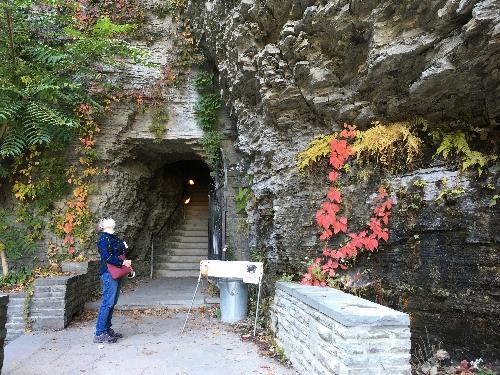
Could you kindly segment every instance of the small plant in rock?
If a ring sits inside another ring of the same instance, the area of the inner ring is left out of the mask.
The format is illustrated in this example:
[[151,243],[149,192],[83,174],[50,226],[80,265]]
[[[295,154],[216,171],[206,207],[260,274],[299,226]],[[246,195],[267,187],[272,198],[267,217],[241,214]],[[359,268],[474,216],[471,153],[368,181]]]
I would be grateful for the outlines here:
[[294,277],[294,275],[292,274],[283,273],[278,279],[278,281],[290,282],[293,281]]
[[445,178],[444,178],[439,182],[441,186],[441,190],[436,198],[436,202],[442,201],[451,202],[455,202],[461,195],[465,194],[465,189],[462,187],[456,187],[452,189],[447,188],[448,182],[449,181]]
[[203,70],[198,72],[195,78],[194,83],[195,88],[200,91],[209,88],[213,86],[213,74]]
[[472,150],[469,144],[467,134],[461,131],[446,132],[440,129],[437,129],[431,133],[434,140],[441,142],[434,156],[435,157],[440,155],[446,160],[453,156],[454,156],[458,159],[462,171],[469,169],[475,169],[477,170],[479,177],[483,172],[484,167],[489,163],[497,159],[497,155],[488,155],[475,150]]
[[365,131],[359,133],[352,147],[359,161],[373,161],[383,166],[392,171],[396,171],[405,168],[414,166],[422,152],[423,142],[415,133],[416,128],[421,124],[422,120],[402,122],[383,124],[378,121],[374,122],[372,127]]
[[492,207],[496,205],[497,204],[497,200],[499,200],[500,199],[500,195],[494,195],[489,202],[489,206]]
[[235,210],[237,214],[242,213],[245,211],[248,202],[251,198],[253,195],[252,191],[248,188],[244,188],[240,187],[239,189],[238,187],[238,193],[234,196]]
[[170,114],[168,109],[166,106],[155,109],[152,115],[152,119],[151,123],[149,127],[149,131],[155,136],[154,143],[159,143],[167,132],[167,128],[166,125],[170,118]]

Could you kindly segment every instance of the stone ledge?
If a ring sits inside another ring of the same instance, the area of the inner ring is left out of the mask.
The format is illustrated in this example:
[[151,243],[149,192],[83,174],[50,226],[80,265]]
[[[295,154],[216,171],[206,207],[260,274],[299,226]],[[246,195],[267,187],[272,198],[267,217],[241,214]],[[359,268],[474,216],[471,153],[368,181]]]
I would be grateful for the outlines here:
[[284,351],[299,374],[308,375],[398,375],[410,375],[410,337],[409,320],[404,314],[345,293],[328,288],[310,287],[292,283],[278,282],[271,312],[271,328],[275,334],[277,343]]
[[276,289],[283,291],[345,326],[368,326],[372,325],[381,326],[408,326],[410,323],[409,316],[403,313],[358,297],[348,294],[336,289],[303,285],[289,282],[276,282]]

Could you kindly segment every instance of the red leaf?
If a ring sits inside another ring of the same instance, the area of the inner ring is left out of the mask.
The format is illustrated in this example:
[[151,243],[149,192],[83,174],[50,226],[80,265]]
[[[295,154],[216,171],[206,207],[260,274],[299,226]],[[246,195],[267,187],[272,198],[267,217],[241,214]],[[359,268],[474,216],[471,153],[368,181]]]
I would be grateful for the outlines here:
[[373,237],[369,237],[364,240],[366,249],[372,252],[378,247],[378,241],[377,239]]
[[73,226],[72,224],[68,222],[69,223],[65,223],[63,227],[63,231],[67,234],[71,233],[72,229],[73,231]]
[[387,196],[387,192],[384,186],[381,185],[378,190],[379,195],[383,196]]
[[338,204],[329,202],[324,202],[322,205],[323,210],[324,210],[330,215],[336,216],[334,215],[339,212],[340,208],[340,207]]
[[327,230],[324,230],[320,236],[320,240],[326,240],[332,236],[332,231],[329,229],[325,229]]
[[337,169],[341,169],[343,165],[343,160],[340,158],[336,156],[332,155],[330,158],[330,163],[333,167]]
[[385,204],[387,209],[389,210],[391,209],[393,205],[393,201],[390,199],[388,199]]
[[329,173],[329,180],[332,182],[336,181],[338,179],[339,175],[339,173],[337,171],[333,171]]
[[337,221],[336,221],[332,224],[334,233],[336,234],[340,232],[344,232],[344,234],[347,230],[347,218],[343,217],[342,217]]
[[333,187],[331,188],[330,188],[327,194],[327,198],[331,201],[334,202],[341,203],[342,199],[342,197],[341,192],[337,189]]
[[328,229],[330,226],[331,221],[330,216],[330,214],[326,211],[322,209],[320,210],[318,210],[316,214],[316,219],[319,226],[325,229]]
[[73,245],[74,243],[74,238],[71,236],[68,235],[64,238],[63,243],[64,245],[68,244]]

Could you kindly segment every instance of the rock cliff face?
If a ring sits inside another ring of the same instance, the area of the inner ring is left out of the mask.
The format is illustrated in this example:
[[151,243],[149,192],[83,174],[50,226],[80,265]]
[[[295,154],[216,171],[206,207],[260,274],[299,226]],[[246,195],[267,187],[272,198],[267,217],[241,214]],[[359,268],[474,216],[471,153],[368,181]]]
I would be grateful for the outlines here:
[[[96,188],[90,198],[90,206],[97,216],[112,216],[118,223],[118,234],[126,238],[130,248],[130,256],[139,261],[149,257],[152,241],[156,247],[162,247],[166,233],[172,229],[174,215],[179,212],[186,175],[186,165],[176,163],[182,161],[203,160],[202,147],[197,143],[203,134],[194,117],[193,106],[198,95],[191,82],[192,77],[188,77],[186,84],[175,86],[158,86],[162,79],[162,70],[175,60],[177,53],[172,41],[178,27],[169,14],[161,18],[154,10],[154,2],[147,0],[144,4],[146,23],[142,27],[143,38],[132,42],[147,51],[149,66],[130,64],[123,69],[113,73],[125,92],[139,95],[144,98],[144,105],[139,107],[134,100],[124,100],[114,105],[110,114],[102,124],[97,145],[102,167],[109,171],[95,182]],[[164,109],[165,114],[161,120],[165,133],[157,137],[151,130],[157,109]],[[163,97],[162,102],[153,105],[150,97],[153,90],[158,90],[155,94]]]
[[[314,215],[328,188],[324,170],[314,169],[305,176],[298,174],[295,157],[315,135],[333,132],[345,121],[364,127],[374,120],[394,121],[421,115],[433,125],[462,119],[481,126],[497,126],[500,121],[499,71],[500,51],[500,5],[498,1],[438,0],[434,1],[310,0],[216,0],[212,1],[189,1],[186,13],[202,46],[218,70],[220,87],[229,113],[237,130],[236,147],[243,155],[255,199],[247,205],[251,249],[268,259],[268,274],[303,270],[301,262],[305,256],[314,256],[320,249]],[[493,167],[481,179],[461,173],[441,163],[400,176],[386,176],[398,201],[391,230],[391,242],[365,265],[374,280],[380,280],[376,298],[412,314],[412,336],[415,344],[429,332],[432,341],[440,341],[458,357],[492,357],[500,351],[499,333],[500,283],[498,241],[498,208],[487,205],[494,193],[485,186],[498,186],[498,172]],[[347,199],[352,203],[348,215],[366,221],[367,199],[381,178],[377,174],[366,181],[346,180]],[[421,204],[413,213],[408,207],[414,179],[426,180]],[[449,189],[464,188],[465,192],[458,200],[436,200],[443,188],[444,177]]]

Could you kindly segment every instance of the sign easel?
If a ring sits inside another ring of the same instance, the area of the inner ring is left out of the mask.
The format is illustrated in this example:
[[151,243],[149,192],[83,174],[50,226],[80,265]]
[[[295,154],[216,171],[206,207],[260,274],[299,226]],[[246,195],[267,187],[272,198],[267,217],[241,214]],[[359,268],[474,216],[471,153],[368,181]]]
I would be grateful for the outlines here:
[[233,261],[205,260],[200,262],[200,271],[196,287],[194,293],[181,333],[184,332],[197,292],[202,276],[205,277],[230,278],[237,278],[242,279],[243,282],[249,284],[258,284],[258,289],[256,313],[254,324],[253,336],[256,336],[256,327],[258,318],[260,301],[261,290],[263,271],[263,263],[261,262]]

